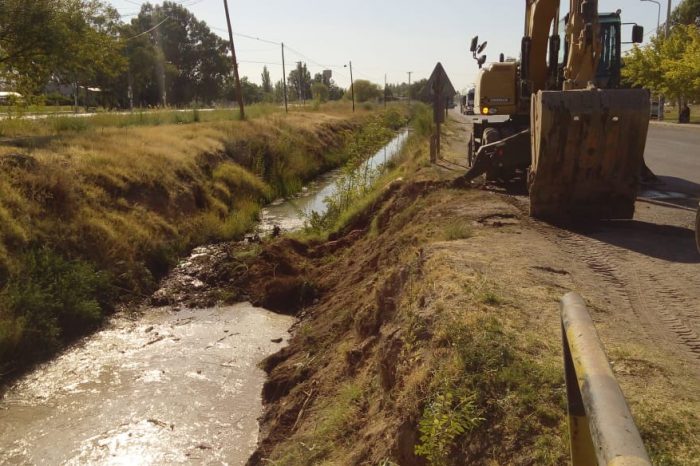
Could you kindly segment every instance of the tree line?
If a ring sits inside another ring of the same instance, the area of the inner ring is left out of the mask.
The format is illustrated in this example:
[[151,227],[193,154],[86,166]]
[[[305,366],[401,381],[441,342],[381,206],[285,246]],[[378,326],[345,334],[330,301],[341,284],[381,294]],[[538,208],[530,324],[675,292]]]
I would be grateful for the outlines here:
[[[123,22],[117,10],[103,0],[1,0],[0,5],[0,90],[12,90],[21,93],[27,101],[73,104],[76,95],[87,105],[88,95],[98,104],[110,108],[205,105],[236,99],[229,42],[220,37],[181,4],[166,1],[161,4],[143,3],[138,14],[128,22]],[[316,100],[322,102],[350,97],[350,89],[340,88],[327,73],[312,74],[305,63],[294,63],[287,77],[287,93],[290,101]],[[284,82],[271,82],[269,70],[265,67],[262,72],[260,86],[246,77],[241,78],[242,95],[247,104],[259,102],[282,102],[284,98]],[[384,98],[385,89],[367,80],[355,80],[355,97],[358,102]],[[410,95],[417,99],[421,88],[419,83],[391,85],[386,88],[387,99]]]
[[662,94],[678,103],[679,111],[683,103],[700,100],[700,0],[684,0],[674,9],[670,23],[670,33],[667,39],[662,31],[658,31],[647,45],[634,47],[624,58],[624,65],[622,73],[628,84],[649,89],[656,94]]

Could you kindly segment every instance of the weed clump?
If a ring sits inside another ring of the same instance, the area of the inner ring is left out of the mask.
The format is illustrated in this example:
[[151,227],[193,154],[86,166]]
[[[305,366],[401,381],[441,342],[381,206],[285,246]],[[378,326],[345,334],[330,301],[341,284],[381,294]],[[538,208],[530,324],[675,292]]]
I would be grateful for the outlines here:
[[[457,318],[444,320],[440,331],[442,342],[452,356],[448,356],[436,371],[428,392],[432,394],[424,408],[419,422],[420,442],[414,451],[434,465],[447,465],[468,464],[476,458],[481,458],[488,452],[505,461],[514,459],[515,450],[526,451],[537,464],[556,462],[564,457],[550,458],[552,449],[546,446],[561,443],[566,423],[561,386],[562,378],[560,371],[530,358],[517,349],[519,337],[504,328],[502,322],[497,318],[484,316],[470,323]],[[498,445],[504,438],[532,442],[532,446],[510,445],[510,453],[506,445]],[[539,442],[542,446],[541,450],[534,445]]]
[[[35,248],[20,257],[20,268],[11,275],[7,285],[0,295],[0,361],[6,366],[12,361],[44,355],[56,349],[69,338],[76,336],[99,323],[109,307],[113,293],[108,275],[97,270],[93,265],[81,260],[69,260],[48,248]],[[35,344],[38,339],[42,344]]]

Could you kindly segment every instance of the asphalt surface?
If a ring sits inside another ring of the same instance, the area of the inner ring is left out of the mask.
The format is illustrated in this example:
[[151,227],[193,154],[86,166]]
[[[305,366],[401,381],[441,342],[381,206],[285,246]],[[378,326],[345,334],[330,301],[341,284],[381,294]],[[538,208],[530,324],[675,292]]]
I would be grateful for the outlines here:
[[645,157],[646,162],[649,167],[663,182],[663,189],[684,193],[700,199],[700,125],[682,125],[653,123],[649,127]]

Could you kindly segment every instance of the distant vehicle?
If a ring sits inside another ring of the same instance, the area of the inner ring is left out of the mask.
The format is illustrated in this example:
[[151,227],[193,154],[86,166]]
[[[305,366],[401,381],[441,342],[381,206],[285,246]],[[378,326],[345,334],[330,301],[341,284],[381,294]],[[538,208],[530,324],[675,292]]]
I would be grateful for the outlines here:
[[653,118],[658,118],[659,114],[659,102],[657,101],[653,101],[651,102],[651,106],[650,117]]
[[473,115],[475,114],[474,110],[475,96],[475,89],[473,88],[468,91],[466,98],[466,103],[465,108],[463,113],[467,115]]
[[0,104],[6,105],[14,103],[23,99],[23,97],[20,93],[14,92],[0,91]]

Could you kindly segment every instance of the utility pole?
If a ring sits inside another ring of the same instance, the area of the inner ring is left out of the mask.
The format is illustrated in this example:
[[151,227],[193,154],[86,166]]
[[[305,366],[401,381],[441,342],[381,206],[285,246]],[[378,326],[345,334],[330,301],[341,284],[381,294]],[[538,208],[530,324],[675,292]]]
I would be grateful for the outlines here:
[[407,72],[408,76],[408,105],[410,108],[411,104],[411,76],[413,72],[412,71],[408,71],[410,72]]
[[354,86],[354,82],[352,68],[352,63],[353,62],[349,61],[349,65],[351,84],[351,88],[352,104],[353,112],[355,112],[355,101]]
[[284,43],[281,43],[282,56],[283,76],[284,101],[285,107],[285,112],[288,113],[288,99],[287,92],[286,73],[285,62]]
[[384,79],[385,83],[384,90],[384,107],[386,110],[387,104],[387,74],[385,73]]
[[224,0],[224,4],[229,35],[234,71],[234,76],[237,93],[237,97],[240,113],[240,119],[244,121],[245,117],[244,106],[242,92],[235,49],[231,24],[227,0]]

